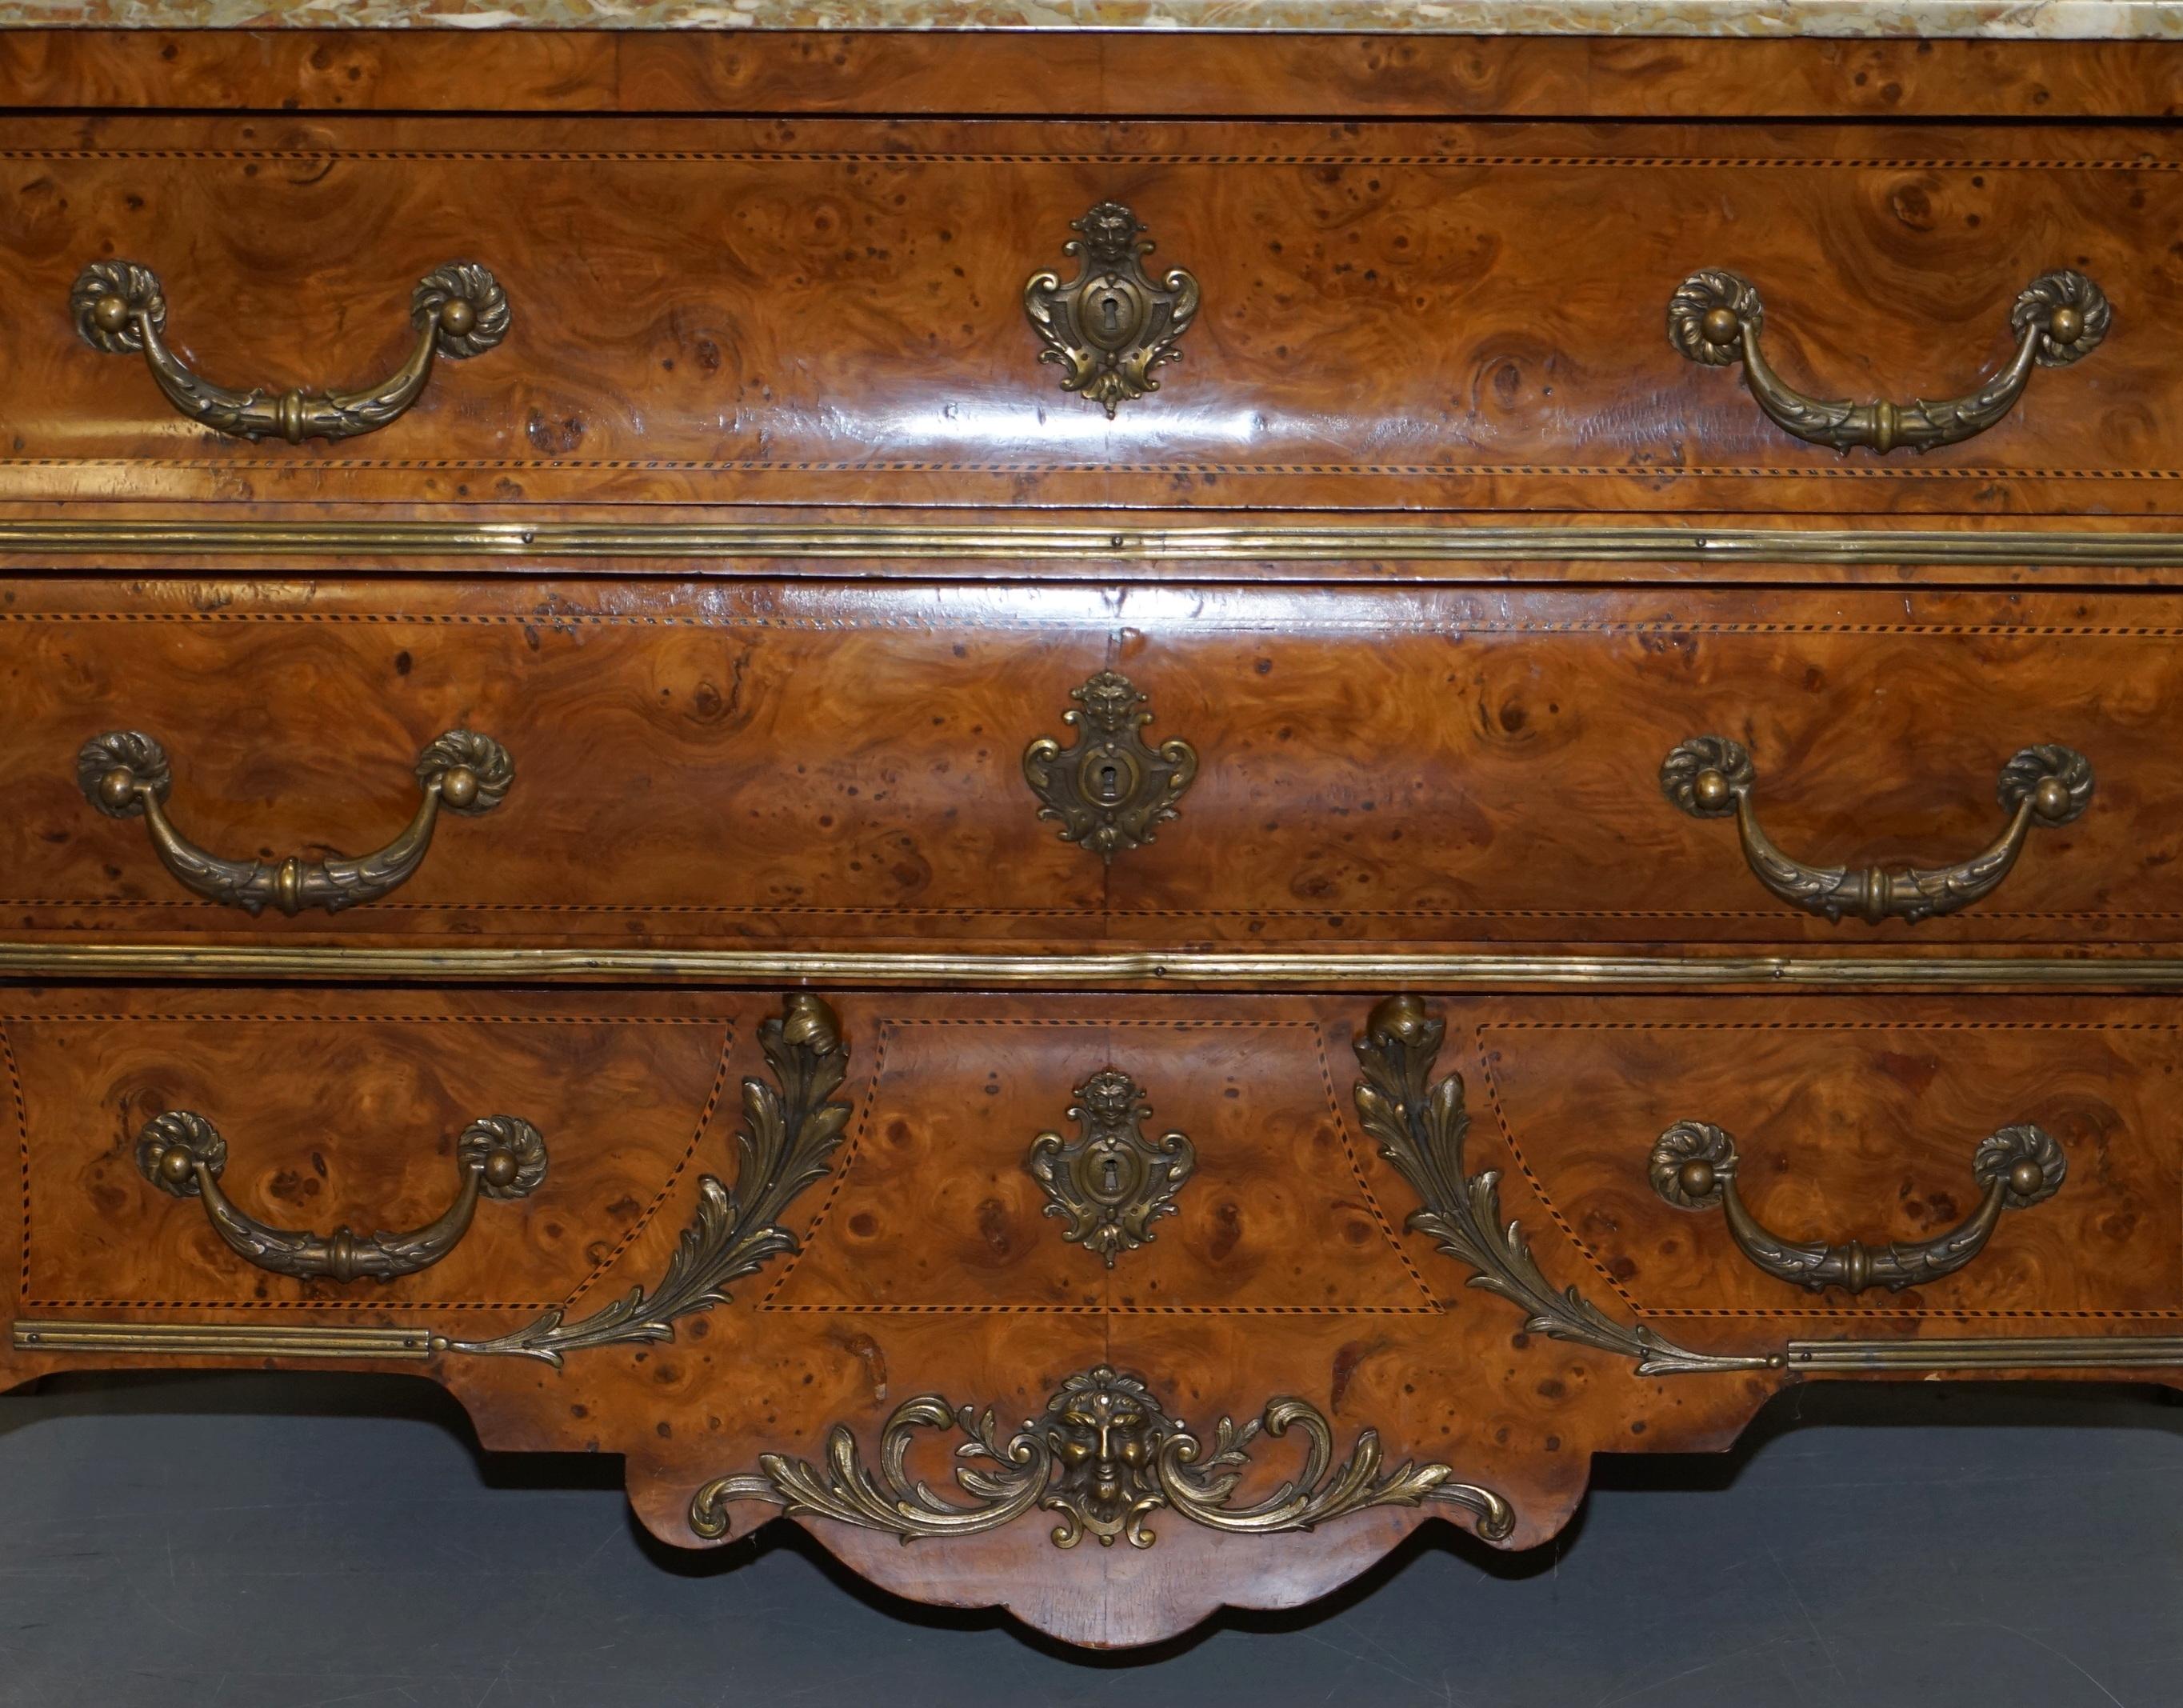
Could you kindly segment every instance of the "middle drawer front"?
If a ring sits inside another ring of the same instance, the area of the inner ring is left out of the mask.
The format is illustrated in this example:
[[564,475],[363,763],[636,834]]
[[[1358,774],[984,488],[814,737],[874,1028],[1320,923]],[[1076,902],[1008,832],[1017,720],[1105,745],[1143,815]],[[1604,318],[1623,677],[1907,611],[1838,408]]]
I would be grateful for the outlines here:
[[1643,588],[1612,592],[827,585],[822,582],[555,583],[504,581],[17,584],[0,619],[8,743],[0,750],[0,913],[12,932],[126,933],[136,938],[684,945],[949,940],[961,944],[2002,941],[2173,941],[2183,916],[2183,806],[2173,732],[2183,724],[2183,598]]

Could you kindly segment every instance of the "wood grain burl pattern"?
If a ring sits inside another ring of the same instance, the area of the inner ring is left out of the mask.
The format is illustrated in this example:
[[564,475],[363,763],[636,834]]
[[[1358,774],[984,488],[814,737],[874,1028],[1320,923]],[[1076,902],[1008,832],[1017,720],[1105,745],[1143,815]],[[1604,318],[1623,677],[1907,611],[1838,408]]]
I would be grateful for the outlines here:
[[[297,117],[23,119],[5,150],[12,230],[0,286],[25,310],[0,328],[0,407],[11,431],[0,498],[542,503],[612,502],[1345,507],[2174,515],[2183,477],[2160,425],[2183,405],[2183,365],[2158,330],[2178,287],[2169,235],[2183,208],[2173,136],[2155,128],[1247,124]],[[1922,458],[1836,457],[1765,421],[1733,372],[1696,367],[1668,345],[1664,305],[1692,269],[1725,266],[1759,283],[1775,364],[1814,395],[1945,396],[1967,390],[2013,348],[2009,305],[2033,276],[2065,264],[2091,275],[2116,305],[2115,331],[2086,363],[2037,375],[2022,406],[1984,436]],[[179,420],[134,356],[99,355],[75,337],[66,305],[78,270],[104,257],[142,261],[164,279],[174,347],[208,378],[227,384],[347,386],[392,370],[406,348],[411,284],[452,259],[488,264],[508,292],[514,330],[497,350],[439,373],[408,415],[369,439],[301,447],[225,440]],[[1019,298],[1029,274],[1064,262],[1070,222],[1103,198],[1126,202],[1151,229],[1157,264],[1193,270],[1205,303],[1160,391],[1108,420],[1042,365]]]
[[[831,1168],[781,1218],[806,1254],[728,1284],[728,1302],[676,1321],[673,1337],[574,1351],[563,1367],[445,1349],[416,1365],[463,1399],[488,1448],[623,1453],[633,1499],[652,1529],[686,1544],[692,1492],[770,1453],[819,1460],[837,1424],[871,1457],[887,1415],[917,1394],[1029,1419],[1067,1376],[1104,1361],[1139,1374],[1196,1429],[1294,1394],[1326,1413],[1341,1449],[1375,1429],[1390,1457],[1435,1460],[1514,1503],[1514,1546],[1536,1544],[1568,1520],[1596,1451],[1719,1448],[1790,1372],[1775,1367],[1640,1378],[1630,1358],[1547,1338],[1421,1233],[1379,1228],[1418,1206],[1356,1123],[1352,1049],[1369,1004],[1359,997],[926,996],[830,992],[848,1049],[847,1133]],[[1758,1354],[1808,1338],[2162,1333],[2175,1312],[2177,1138],[2161,1113],[2170,1026],[2158,1000],[1650,997],[1449,999],[1440,1074],[1463,1074],[1474,1119],[1461,1167],[1501,1171],[1502,1199],[1554,1286],[1574,1285],[1618,1322],[1647,1321],[1697,1351]],[[592,1305],[658,1280],[696,1207],[701,1173],[735,1179],[735,1092],[689,1154],[693,1104],[709,1098],[725,1036],[727,1080],[769,1073],[755,1038],[780,1002],[772,993],[412,993],[400,999],[297,989],[264,1001],[256,1034],[297,1040],[263,1087],[227,1069],[240,1050],[187,991],[17,991],[3,1026],[30,1094],[23,1151],[36,1275],[68,1246],[177,1292],[220,1287],[184,1204],[114,1204],[125,1126],[114,1112],[175,1088],[234,1099],[236,1151],[257,1142],[253,1196],[327,1161],[311,1210],[402,1208],[442,1183],[414,1156],[468,1088],[432,1071],[420,1035],[480,1038],[481,1083],[548,1099],[552,1136],[587,1200],[515,1207],[551,1263],[479,1216],[476,1271],[370,1291],[368,1319],[482,1339],[535,1316],[514,1297],[550,1291],[604,1242],[613,1255],[585,1296]],[[1053,1549],[1043,1522],[911,1546],[813,1517],[813,1532],[874,1582],[931,1602],[999,1605],[1072,1642],[1139,1643],[1187,1627],[1221,1605],[1292,1605],[1363,1569],[1425,1517],[1389,1508],[1302,1535],[1227,1538],[1173,1520],[1153,1549]],[[1717,1115],[1747,1140],[1754,1207],[1780,1221],[1914,1234],[1962,1180],[1965,1136],[2019,1117],[2045,1121],[2070,1152],[2071,1179],[2052,1202],[2007,1218],[1986,1255],[1925,1297],[1841,1310],[1738,1275],[1709,1221],[1689,1216],[1669,1241],[1643,1205],[1645,1152],[1664,1113]],[[1202,1163],[1157,1238],[1105,1271],[1036,1210],[1012,1173],[1032,1124],[1056,1121],[1085,1073],[1113,1060],[1141,1077],[1161,1122],[1190,1132]],[[203,1321],[350,1322],[331,1289],[281,1288],[260,1302],[242,1282]],[[177,1360],[30,1349],[0,1354],[0,1378],[17,1383],[56,1369]],[[1294,1441],[1254,1447],[1247,1494],[1294,1473]],[[929,1441],[911,1455],[914,1472],[952,1488],[947,1448]],[[49,1315],[140,1322],[173,1315],[107,1303]],[[3,1190],[0,1238],[20,1241],[22,1194]],[[622,1198],[673,1183],[639,1229]],[[344,1093],[374,1115],[323,1135]],[[454,1291],[456,1277],[498,1284],[482,1310]],[[19,1272],[0,1271],[8,1314],[25,1315]]]
[[[2183,833],[2173,733],[2183,718],[2183,599],[2164,594],[1175,587],[796,582],[404,581],[18,582],[0,597],[0,687],[14,720],[0,759],[0,921],[18,937],[261,944],[1116,947],[1781,943],[1862,951],[1898,943],[2172,943],[2183,930]],[[86,737],[119,726],[157,737],[175,766],[168,811],[186,835],[228,858],[358,854],[382,845],[414,809],[418,749],[458,726],[492,735],[514,758],[515,782],[490,816],[444,819],[417,875],[387,898],[335,915],[250,917],[191,894],[158,863],[141,821],[104,818],[78,788],[75,754]],[[1934,921],[1828,924],[1769,895],[1745,865],[1733,821],[1687,817],[1661,793],[1660,764],[1681,741],[1727,736],[1751,751],[1760,820],[1783,849],[1815,865],[1947,865],[1986,848],[2006,823],[1994,782],[2019,748],[2062,743],[2090,761],[2096,788],[2080,819],[2032,832],[2017,867],[1986,900]],[[1186,739],[1201,761],[1175,820],[1107,866],[1041,821],[1019,759],[1034,737],[1076,738],[1061,720],[1074,688],[1112,666],[1147,695],[1153,740]]]

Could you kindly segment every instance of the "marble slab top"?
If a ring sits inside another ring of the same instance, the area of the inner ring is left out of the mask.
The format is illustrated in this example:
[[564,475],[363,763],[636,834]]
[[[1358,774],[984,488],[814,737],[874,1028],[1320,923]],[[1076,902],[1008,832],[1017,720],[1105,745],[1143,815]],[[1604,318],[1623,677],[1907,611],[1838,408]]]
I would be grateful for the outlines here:
[[87,26],[147,28],[738,29],[1055,30],[1156,29],[1234,31],[1359,31],[1421,34],[2099,39],[2183,39],[2183,0],[0,0],[0,28]]

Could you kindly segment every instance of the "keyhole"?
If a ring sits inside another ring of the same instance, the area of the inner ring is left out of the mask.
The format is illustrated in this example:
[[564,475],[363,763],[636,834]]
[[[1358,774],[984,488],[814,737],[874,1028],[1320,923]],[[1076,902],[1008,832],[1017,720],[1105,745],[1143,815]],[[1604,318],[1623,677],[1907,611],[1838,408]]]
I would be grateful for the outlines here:
[[1121,793],[1121,768],[1115,763],[1110,760],[1102,764],[1097,773],[1097,791],[1102,800],[1111,803],[1119,799]]
[[1103,1160],[1103,1192],[1110,1197],[1119,1195],[1120,1186],[1118,1159],[1110,1155]]
[[1115,297],[1110,295],[1101,299],[1105,321],[1105,330],[1112,336],[1119,333],[1119,303]]

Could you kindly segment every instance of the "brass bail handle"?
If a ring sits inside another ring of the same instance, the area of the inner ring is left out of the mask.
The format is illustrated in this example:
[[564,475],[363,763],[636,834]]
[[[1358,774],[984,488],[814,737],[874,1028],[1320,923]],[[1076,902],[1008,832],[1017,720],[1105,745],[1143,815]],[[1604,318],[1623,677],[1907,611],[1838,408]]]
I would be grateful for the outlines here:
[[1764,1228],[1743,1204],[1736,1181],[1740,1156],[1732,1137],[1719,1127],[1701,1121],[1679,1121],[1667,1129],[1654,1144],[1648,1160],[1648,1175],[1658,1196],[1677,1208],[1695,1211],[1720,1208],[1733,1241],[1746,1258],[1769,1276],[1816,1293],[1834,1287],[1855,1294],[1877,1285],[1893,1292],[1930,1282],[1960,1270],[1986,1248],[2004,1210],[2026,1210],[2053,1196],[2067,1177],[2066,1157],[2058,1143],[2039,1127],[2026,1124],[2007,1126],[1980,1142],[1972,1159],[1972,1172],[1983,1199],[1969,1217],[1948,1232],[1920,1243],[1800,1242],[1786,1238]]
[[514,764],[505,748],[488,736],[459,728],[441,735],[421,751],[413,768],[421,796],[413,820],[392,841],[368,856],[308,860],[295,855],[274,862],[227,860],[210,854],[181,834],[164,812],[173,773],[164,748],[153,737],[135,731],[107,732],[86,742],[77,758],[77,783],[90,804],[108,818],[143,817],[155,854],[171,874],[193,893],[257,916],[269,904],[292,917],[307,907],[333,913],[386,894],[414,876],[429,851],[441,808],[469,817],[492,811],[513,786]]
[[230,389],[203,380],[186,366],[164,341],[167,303],[162,282],[152,270],[132,261],[94,262],[80,274],[70,293],[70,312],[83,342],[103,353],[142,353],[158,388],[179,412],[219,433],[253,441],[277,437],[292,444],[314,437],[338,441],[376,431],[400,418],[422,395],[437,358],[458,362],[492,348],[504,340],[511,322],[507,297],[491,270],[474,262],[451,262],[433,270],[417,282],[411,298],[410,321],[416,336],[409,356],[395,373],[378,384],[344,392],[308,387]]
[[177,1198],[200,1197],[213,1229],[230,1249],[258,1268],[295,1278],[391,1280],[415,1273],[444,1259],[467,1233],[480,1196],[497,1200],[521,1199],[544,1181],[548,1159],[538,1129],[517,1116],[497,1115],[474,1120],[458,1137],[454,1152],[460,1181],[455,1199],[437,1220],[413,1232],[358,1234],[344,1226],[330,1236],[273,1227],[243,1213],[219,1184],[227,1159],[226,1142],[209,1120],[190,1110],[169,1110],[153,1118],[141,1132],[136,1154],[140,1173],[160,1190]]
[[1704,269],[1691,274],[1673,294],[1668,309],[1669,341],[1686,359],[1709,367],[1741,362],[1747,388],[1763,412],[1780,427],[1802,439],[1846,453],[1852,448],[1926,450],[1964,441],[1995,426],[2019,403],[2035,367],[2069,366],[2091,353],[2106,337],[2112,322],[2112,307],[2097,286],[2084,274],[2065,269],[2042,274],[2018,294],[2009,316],[2018,349],[2006,365],[1966,395],[1936,401],[1858,403],[1816,399],[1790,387],[1771,367],[1760,342],[1764,313],[1758,288],[1749,279],[1724,269]]
[[1735,816],[1746,863],[1765,887],[1783,900],[1836,924],[1847,914],[1875,925],[1891,918],[1912,924],[1957,911],[1991,893],[2014,867],[2031,829],[2058,827],[2074,821],[2091,803],[2094,784],[2091,766],[2080,753],[2058,744],[2035,744],[2012,755],[1997,781],[1997,798],[2011,818],[1997,840],[1976,855],[1950,865],[1899,869],[1813,865],[1791,859],[1772,843],[1760,824],[1753,800],[1757,775],[1749,753],[1741,743],[1717,735],[1685,740],[1672,751],[1660,769],[1659,785],[1671,804],[1698,820]]

